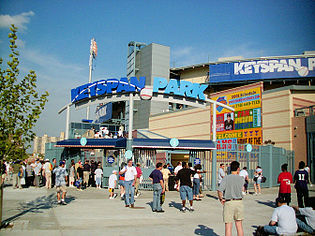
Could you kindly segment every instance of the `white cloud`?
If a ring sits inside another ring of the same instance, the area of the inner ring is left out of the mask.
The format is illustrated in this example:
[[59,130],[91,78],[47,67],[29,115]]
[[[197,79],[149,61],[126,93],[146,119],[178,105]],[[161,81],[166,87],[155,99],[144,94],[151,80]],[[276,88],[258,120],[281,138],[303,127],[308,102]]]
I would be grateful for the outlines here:
[[72,64],[68,64],[61,61],[57,58],[51,55],[44,54],[41,52],[37,50],[32,50],[26,49],[22,51],[22,55],[25,59],[32,63],[41,67],[42,69],[55,72],[53,73],[56,74],[64,74],[65,72],[69,72],[66,74],[75,74],[81,72],[84,68],[81,66],[76,65]]
[[246,44],[242,44],[238,46],[234,46],[231,48],[226,47],[223,51],[220,57],[226,57],[241,56],[245,58],[261,57],[262,56],[266,55],[266,53],[263,49],[259,48],[260,49],[255,48],[255,45],[250,44],[252,43],[248,43]]
[[180,48],[175,48],[171,53],[171,67],[177,67],[190,65],[208,62],[208,57],[207,50],[203,50],[199,48],[187,47],[184,47]]
[[24,12],[18,15],[10,16],[12,15],[0,15],[0,28],[8,28],[13,24],[18,27],[18,28],[23,30],[27,29],[26,24],[28,24],[30,21],[30,17],[34,16],[36,14],[32,11],[28,11],[30,12]]

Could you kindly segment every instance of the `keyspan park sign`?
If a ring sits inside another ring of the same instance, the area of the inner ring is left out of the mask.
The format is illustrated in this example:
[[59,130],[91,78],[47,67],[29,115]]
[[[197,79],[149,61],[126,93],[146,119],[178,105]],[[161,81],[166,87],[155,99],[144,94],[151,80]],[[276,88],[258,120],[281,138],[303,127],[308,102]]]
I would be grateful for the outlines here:
[[124,77],[120,79],[115,79],[115,78],[104,80],[100,80],[92,83],[88,83],[77,87],[71,90],[71,103],[76,103],[82,100],[89,99],[100,96],[117,94],[115,95],[130,93],[139,92],[142,99],[146,100],[151,99],[154,93],[169,95],[175,95],[204,101],[206,99],[204,93],[205,89],[209,86],[202,84],[194,83],[187,81],[181,81],[173,79],[169,80],[169,81],[165,78],[154,78],[153,87],[145,87],[146,77],[139,77],[139,79],[135,77],[131,77],[130,79]]

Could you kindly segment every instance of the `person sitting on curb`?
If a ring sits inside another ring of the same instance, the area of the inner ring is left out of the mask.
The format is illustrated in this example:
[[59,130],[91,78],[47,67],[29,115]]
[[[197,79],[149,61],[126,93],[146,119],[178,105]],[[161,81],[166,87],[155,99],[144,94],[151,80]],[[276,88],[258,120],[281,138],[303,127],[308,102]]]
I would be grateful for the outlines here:
[[310,234],[314,234],[315,232],[315,211],[312,207],[300,208],[297,206],[292,206],[296,211],[296,212],[301,214],[297,215],[296,221],[299,229]]
[[293,208],[287,205],[286,199],[282,196],[281,196],[276,199],[276,203],[277,207],[274,211],[272,215],[271,220],[268,225],[258,227],[256,236],[257,235],[265,235],[263,234],[272,235],[294,235],[297,231],[298,227],[296,221],[296,217],[295,212]]

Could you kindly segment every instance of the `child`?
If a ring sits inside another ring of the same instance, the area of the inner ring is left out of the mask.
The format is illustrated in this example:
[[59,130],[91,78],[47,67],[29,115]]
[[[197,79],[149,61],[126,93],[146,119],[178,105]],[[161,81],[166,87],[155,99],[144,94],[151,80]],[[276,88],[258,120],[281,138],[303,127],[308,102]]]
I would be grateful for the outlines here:
[[109,199],[114,199],[117,195],[118,194],[114,194],[114,190],[116,186],[117,182],[117,171],[115,170],[113,170],[112,173],[109,178],[109,188],[108,186],[110,194]]
[[97,189],[101,189],[101,180],[103,173],[102,168],[101,170],[101,165],[98,165],[97,169],[95,171],[95,175],[96,187]]

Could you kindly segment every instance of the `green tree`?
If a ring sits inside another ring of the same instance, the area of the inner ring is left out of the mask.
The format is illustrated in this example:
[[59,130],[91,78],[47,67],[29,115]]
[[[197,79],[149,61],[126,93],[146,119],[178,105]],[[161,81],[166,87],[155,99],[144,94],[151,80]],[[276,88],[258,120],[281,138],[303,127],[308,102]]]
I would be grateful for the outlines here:
[[[19,79],[19,60],[18,58],[19,54],[16,43],[17,37],[17,28],[13,24],[10,28],[11,32],[7,35],[10,40],[10,52],[6,68],[4,68],[3,58],[0,58],[0,74],[1,78],[0,83],[0,157],[2,161],[7,158],[12,159],[22,158],[26,153],[26,149],[30,147],[30,143],[33,139],[35,135],[33,129],[48,99],[48,91],[41,95],[36,91],[37,83],[35,71],[31,70],[24,78]],[[2,183],[1,186],[1,201],[0,206],[1,210],[0,221],[2,217],[2,204],[3,194]]]

